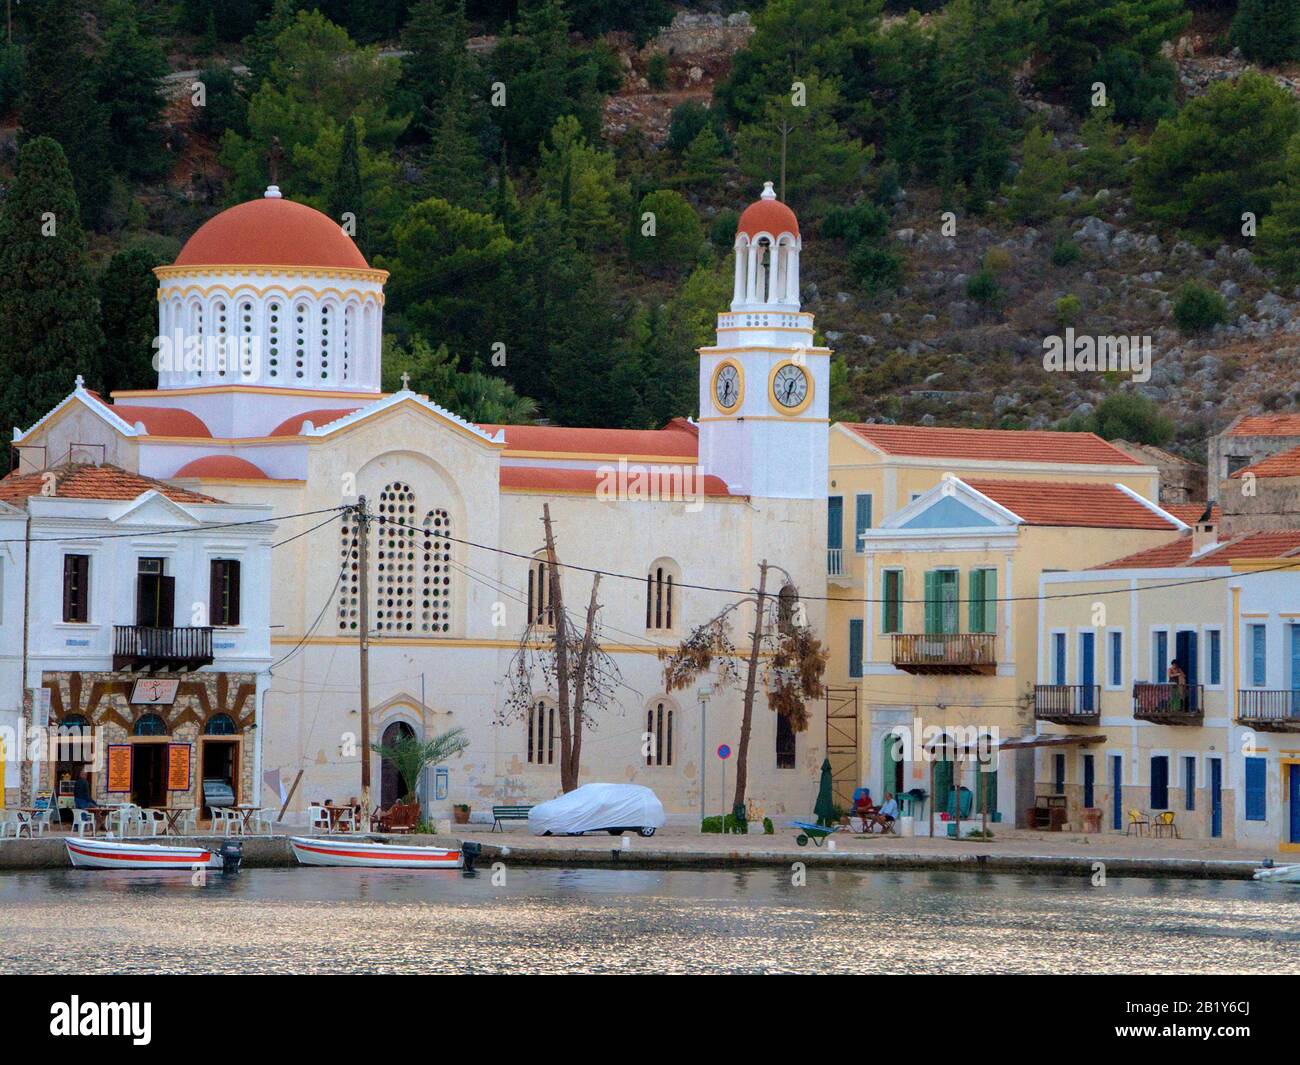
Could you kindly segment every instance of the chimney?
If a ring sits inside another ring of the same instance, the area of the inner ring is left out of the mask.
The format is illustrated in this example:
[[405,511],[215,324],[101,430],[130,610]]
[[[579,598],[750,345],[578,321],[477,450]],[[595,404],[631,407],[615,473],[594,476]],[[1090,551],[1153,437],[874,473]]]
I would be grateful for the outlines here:
[[1208,501],[1204,511],[1193,526],[1192,537],[1192,556],[1195,557],[1216,546],[1218,542],[1217,534],[1218,526],[1213,515],[1214,501]]

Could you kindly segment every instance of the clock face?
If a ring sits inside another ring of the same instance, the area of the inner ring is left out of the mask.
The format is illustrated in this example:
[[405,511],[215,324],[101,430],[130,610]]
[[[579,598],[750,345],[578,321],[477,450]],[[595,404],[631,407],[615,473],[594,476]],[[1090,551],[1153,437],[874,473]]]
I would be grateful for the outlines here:
[[778,370],[772,380],[773,394],[777,403],[786,408],[799,407],[808,395],[808,378],[803,368],[793,364],[787,364]]
[[728,411],[735,408],[738,404],[740,399],[740,376],[737,367],[731,364],[724,364],[717,373],[714,380],[715,401],[720,408]]

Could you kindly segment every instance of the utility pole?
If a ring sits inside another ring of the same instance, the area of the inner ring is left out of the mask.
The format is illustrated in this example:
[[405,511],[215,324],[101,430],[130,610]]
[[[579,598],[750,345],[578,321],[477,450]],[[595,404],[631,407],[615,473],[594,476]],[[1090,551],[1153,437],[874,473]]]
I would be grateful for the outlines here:
[[369,660],[368,534],[369,517],[366,496],[360,496],[355,512],[358,528],[357,534],[359,559],[359,688],[361,721],[360,740],[362,752],[361,770],[362,806],[362,817],[368,820],[372,811],[371,798]]

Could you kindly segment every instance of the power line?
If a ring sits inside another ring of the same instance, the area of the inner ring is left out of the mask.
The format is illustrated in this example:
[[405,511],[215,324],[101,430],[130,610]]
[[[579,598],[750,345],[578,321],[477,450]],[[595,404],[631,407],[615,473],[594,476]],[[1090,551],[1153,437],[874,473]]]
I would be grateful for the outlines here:
[[267,667],[266,673],[273,676],[272,670],[286,661],[298,652],[312,636],[321,623],[329,607],[333,602],[341,584],[351,559],[352,552],[357,543],[357,536],[354,531],[351,543],[340,566],[336,581],[330,593],[313,623],[289,652]]
[[[194,528],[185,528],[165,531],[167,535],[211,532],[216,530],[261,525],[324,514],[338,515],[350,507],[338,506],[293,514],[243,521],[212,524]],[[24,537],[0,538],[0,543],[93,542],[136,537],[157,537],[162,533],[157,529],[144,530],[118,533],[89,534],[76,536]]]

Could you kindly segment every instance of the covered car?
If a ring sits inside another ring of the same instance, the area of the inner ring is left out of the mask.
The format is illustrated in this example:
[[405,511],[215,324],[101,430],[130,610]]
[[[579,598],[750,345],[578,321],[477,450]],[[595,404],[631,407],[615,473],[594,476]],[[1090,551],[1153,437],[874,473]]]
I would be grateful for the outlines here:
[[529,812],[528,819],[530,831],[536,835],[580,834],[590,831],[606,831],[613,835],[632,830],[647,838],[665,824],[664,808],[653,791],[647,787],[628,784],[590,783],[552,800],[536,805]]

